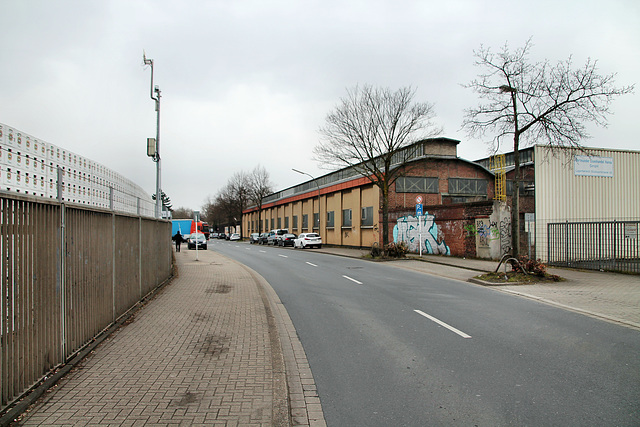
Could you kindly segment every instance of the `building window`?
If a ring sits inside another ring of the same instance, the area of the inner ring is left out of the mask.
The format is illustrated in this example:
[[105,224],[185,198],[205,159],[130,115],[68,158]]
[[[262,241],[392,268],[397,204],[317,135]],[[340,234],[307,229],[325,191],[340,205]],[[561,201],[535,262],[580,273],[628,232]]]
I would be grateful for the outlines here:
[[303,230],[307,230],[308,228],[308,214],[303,214],[302,217],[302,228]]
[[366,227],[373,226],[373,206],[369,206],[371,207],[365,207],[361,208],[361,226],[362,226]]
[[[534,181],[519,181],[520,192],[520,196],[534,196]],[[513,188],[514,184],[513,180],[506,180],[506,196],[513,196]]]
[[274,229],[275,227],[275,219],[273,218],[271,218],[271,227],[269,228]]
[[289,217],[285,217],[284,220],[284,227],[285,229],[289,229]]
[[487,180],[483,179],[455,178],[449,178],[448,182],[449,186],[449,194],[454,195],[487,195]]
[[439,193],[438,177],[399,177],[396,181],[396,193]]
[[314,213],[313,216],[314,228],[319,228],[319,213]]
[[277,228],[279,229],[283,227],[281,227],[282,223],[281,219],[279,216],[277,219]]
[[299,216],[295,215],[293,217],[293,230],[297,230],[298,228],[298,217]]
[[352,226],[352,210],[350,209],[344,209],[342,212],[342,224],[343,228],[351,228]]
[[331,211],[327,212],[327,222],[326,226],[329,228],[335,227],[334,226],[334,211]]

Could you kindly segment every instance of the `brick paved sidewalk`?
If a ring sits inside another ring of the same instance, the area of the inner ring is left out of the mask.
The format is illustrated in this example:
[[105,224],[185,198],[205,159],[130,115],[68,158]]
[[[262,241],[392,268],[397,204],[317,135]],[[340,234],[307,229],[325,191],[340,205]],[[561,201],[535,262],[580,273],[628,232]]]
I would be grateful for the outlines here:
[[[284,365],[286,356],[292,375],[288,387],[294,392],[291,406],[295,425],[325,425],[311,374],[289,318],[281,309],[279,300],[267,283],[261,283],[254,273],[240,264],[211,251],[198,251],[199,261],[195,261],[195,250],[176,253],[179,275],[154,298],[136,313],[132,321],[109,338],[26,413],[20,425],[175,425],[270,426],[291,425],[289,398]],[[284,357],[280,343],[282,338],[285,351]]]

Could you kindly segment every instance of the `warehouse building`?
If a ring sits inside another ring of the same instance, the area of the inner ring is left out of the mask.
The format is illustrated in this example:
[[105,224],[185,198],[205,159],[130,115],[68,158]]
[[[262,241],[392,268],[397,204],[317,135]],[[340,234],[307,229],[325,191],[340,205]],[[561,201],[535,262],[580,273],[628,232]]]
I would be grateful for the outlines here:
[[[496,257],[500,255],[500,238],[496,242],[485,239],[477,246],[477,236],[472,231],[478,217],[488,224],[493,221],[498,223],[509,214],[500,204],[494,201],[494,174],[483,166],[457,157],[457,146],[460,141],[448,138],[431,138],[419,141],[407,148],[415,153],[409,163],[404,166],[400,176],[392,186],[389,198],[389,241],[403,240],[409,244],[410,250],[450,255]],[[314,231],[320,234],[325,244],[351,247],[368,248],[374,245],[382,245],[381,196],[379,189],[369,180],[350,168],[345,168],[270,195],[264,201],[261,212],[255,207],[248,208],[243,214],[243,229],[252,233],[284,228],[295,234]],[[423,216],[416,215],[416,204],[423,206]]]

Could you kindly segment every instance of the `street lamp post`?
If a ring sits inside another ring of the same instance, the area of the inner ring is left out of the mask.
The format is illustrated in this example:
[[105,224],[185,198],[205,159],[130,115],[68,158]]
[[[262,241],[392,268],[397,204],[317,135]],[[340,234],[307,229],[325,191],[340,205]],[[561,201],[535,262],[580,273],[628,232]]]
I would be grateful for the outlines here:
[[318,211],[319,209],[318,215],[319,213],[318,220],[318,235],[319,233],[322,238],[320,225],[321,223],[321,201],[320,188],[316,178],[311,175],[308,173],[292,168],[293,171],[301,174],[309,176],[314,182],[316,184],[318,192]]
[[149,65],[151,68],[151,77],[150,96],[155,102],[155,108],[157,115],[156,132],[155,149],[153,155],[151,156],[154,162],[156,162],[156,201],[155,214],[156,218],[161,218],[162,206],[161,183],[161,169],[160,146],[160,102],[161,92],[159,86],[153,86],[153,68],[154,64],[153,59],[147,59],[145,54],[143,52],[143,60],[145,65]]

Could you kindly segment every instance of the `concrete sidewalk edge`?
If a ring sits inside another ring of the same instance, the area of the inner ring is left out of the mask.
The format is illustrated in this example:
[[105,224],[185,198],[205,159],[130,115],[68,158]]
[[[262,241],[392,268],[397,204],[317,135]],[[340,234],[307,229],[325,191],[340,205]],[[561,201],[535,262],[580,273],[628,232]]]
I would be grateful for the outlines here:
[[506,289],[501,289],[498,287],[492,287],[492,289],[530,299],[578,313],[613,323],[623,326],[640,330],[640,324],[630,321],[617,318],[610,315],[607,315],[571,306],[554,301],[544,298],[522,292]]
[[[260,290],[268,317],[273,324],[269,323],[269,334],[272,339],[272,349],[277,346],[279,354],[274,357],[274,409],[273,418],[274,426],[281,426],[288,425],[297,426],[322,427],[326,425],[322,408],[313,377],[305,352],[300,341],[296,330],[283,304],[273,288],[263,277],[249,267],[230,258],[224,257],[235,262],[249,272]],[[277,365],[275,358],[281,359],[283,365]],[[224,255],[217,253],[220,257]],[[281,379],[286,378],[286,382]],[[273,332],[275,336],[271,337]]]

